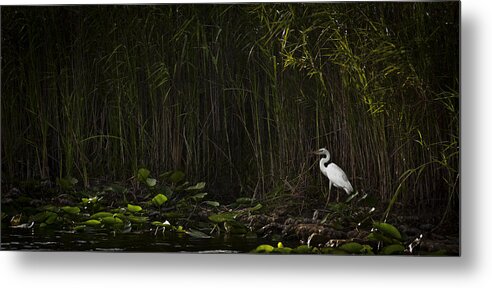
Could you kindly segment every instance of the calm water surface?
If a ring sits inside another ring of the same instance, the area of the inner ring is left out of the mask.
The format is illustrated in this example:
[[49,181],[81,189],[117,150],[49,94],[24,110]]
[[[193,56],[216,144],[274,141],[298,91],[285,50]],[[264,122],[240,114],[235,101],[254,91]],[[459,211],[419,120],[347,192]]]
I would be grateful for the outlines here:
[[2,228],[1,241],[1,250],[25,250],[48,251],[120,251],[149,252],[189,252],[212,253],[243,253],[248,252],[255,248],[259,245],[269,243],[268,240],[233,236],[205,239],[199,239],[177,234],[170,236],[159,233],[156,235],[150,231],[143,232],[119,233],[113,234],[112,232],[76,233],[58,230],[42,230]]

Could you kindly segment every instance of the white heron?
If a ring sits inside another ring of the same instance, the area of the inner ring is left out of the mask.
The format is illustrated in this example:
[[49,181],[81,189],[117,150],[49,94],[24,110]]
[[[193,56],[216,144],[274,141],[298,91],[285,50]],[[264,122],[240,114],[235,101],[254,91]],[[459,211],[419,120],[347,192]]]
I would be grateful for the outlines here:
[[[321,158],[319,164],[322,174],[326,176],[329,180],[329,196],[331,193],[331,189],[332,185],[338,188],[342,188],[349,196],[353,191],[353,187],[349,181],[347,176],[343,170],[339,166],[334,163],[329,163],[330,159],[330,153],[326,148],[322,148],[313,153],[320,155],[325,155],[326,157]],[[337,199],[338,202],[338,196]]]

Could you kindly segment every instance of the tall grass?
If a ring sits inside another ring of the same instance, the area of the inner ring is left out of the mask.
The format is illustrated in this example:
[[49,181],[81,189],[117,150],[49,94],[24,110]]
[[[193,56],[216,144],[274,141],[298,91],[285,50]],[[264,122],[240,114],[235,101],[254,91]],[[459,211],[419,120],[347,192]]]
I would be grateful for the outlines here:
[[[191,178],[207,181],[216,197],[233,198],[241,195],[263,198],[280,191],[314,197],[327,192],[326,183],[308,152],[324,146],[330,150],[334,161],[344,168],[357,190],[363,190],[393,204],[399,202],[423,208],[430,206],[453,211],[458,190],[459,112],[458,3],[370,3],[123,6],[39,7],[2,7],[2,174],[4,179],[74,176],[90,185],[90,178],[127,179],[142,165],[158,173],[173,169],[183,169]],[[295,189],[286,187],[285,182],[294,184]]]

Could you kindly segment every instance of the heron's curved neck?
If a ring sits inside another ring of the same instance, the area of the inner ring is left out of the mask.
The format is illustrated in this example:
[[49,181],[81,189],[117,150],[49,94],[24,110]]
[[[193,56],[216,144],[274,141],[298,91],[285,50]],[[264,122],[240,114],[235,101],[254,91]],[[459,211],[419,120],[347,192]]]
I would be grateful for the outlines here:
[[320,162],[320,166],[323,166],[330,161],[330,153],[328,152],[324,152],[325,157],[321,158]]

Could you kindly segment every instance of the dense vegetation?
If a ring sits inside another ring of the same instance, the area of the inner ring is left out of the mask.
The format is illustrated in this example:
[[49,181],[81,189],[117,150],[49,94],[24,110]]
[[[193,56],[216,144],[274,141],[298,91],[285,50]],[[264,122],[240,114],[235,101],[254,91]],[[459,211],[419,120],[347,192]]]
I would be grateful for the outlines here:
[[[127,6],[15,7],[2,7],[2,155],[2,186],[7,188],[32,179],[57,181],[58,187],[69,186],[72,180],[79,179],[78,190],[84,191],[101,183],[119,183],[135,193],[148,193],[147,183],[163,187],[167,171],[183,171],[190,183],[207,182],[208,199],[231,204],[240,196],[274,206],[287,203],[301,214],[319,207],[328,195],[333,202],[336,195],[327,193],[327,180],[318,172],[317,159],[307,153],[326,146],[334,161],[345,170],[355,189],[378,200],[380,220],[385,220],[390,212],[411,209],[413,214],[438,216],[454,223],[454,230],[458,228],[459,177],[459,2],[436,2],[431,3],[369,3]],[[139,168],[151,170],[157,183],[137,181]]]

